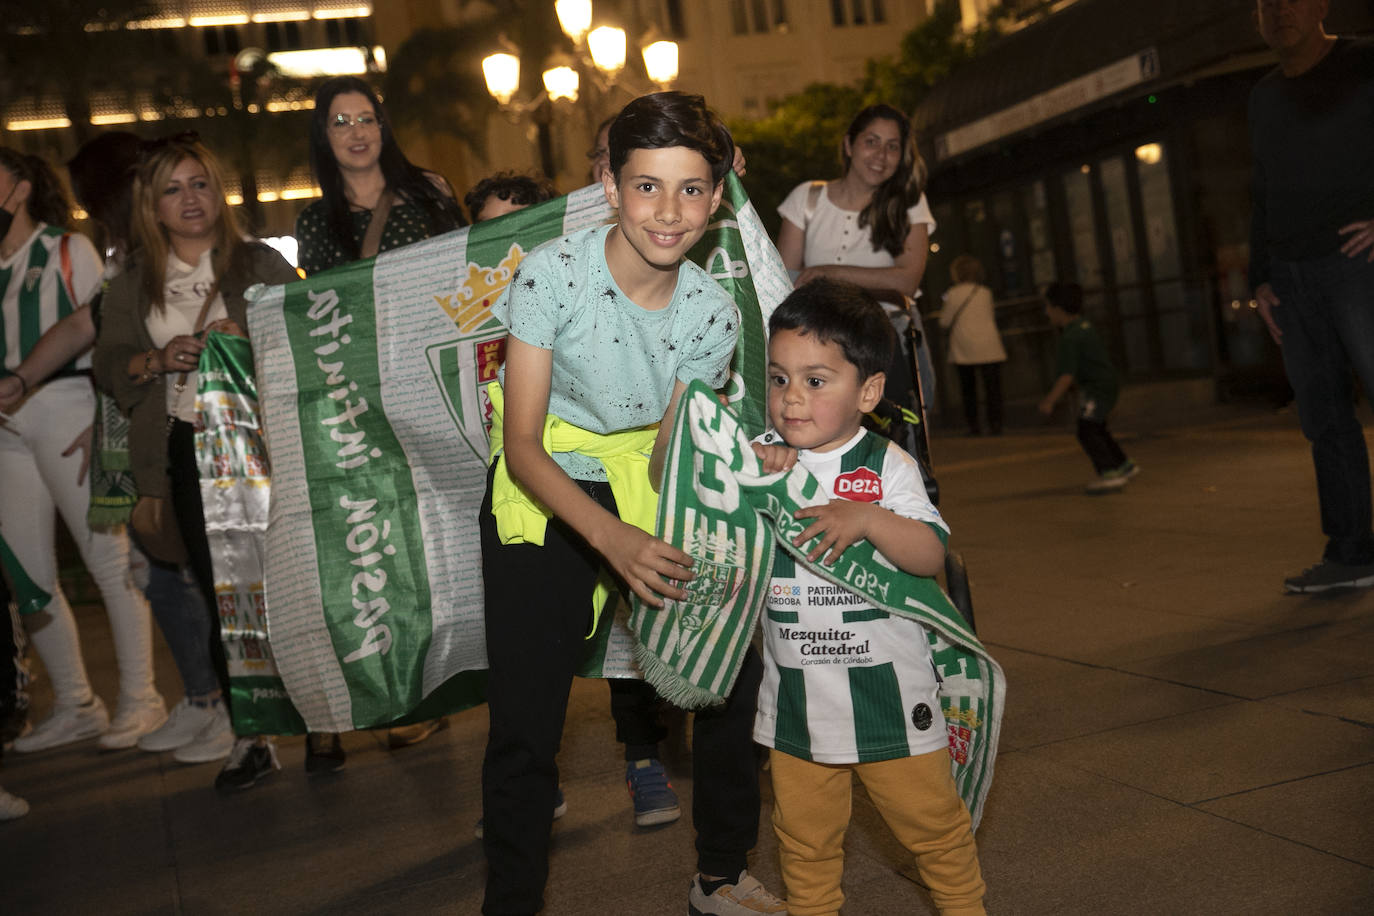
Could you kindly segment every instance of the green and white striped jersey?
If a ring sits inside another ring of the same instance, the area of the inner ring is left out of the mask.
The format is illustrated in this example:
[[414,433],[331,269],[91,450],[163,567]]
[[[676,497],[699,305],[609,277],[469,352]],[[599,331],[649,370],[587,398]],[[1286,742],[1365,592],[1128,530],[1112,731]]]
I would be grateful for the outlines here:
[[[41,223],[33,236],[8,259],[0,259],[0,288],[4,291],[0,304],[0,353],[6,373],[19,365],[45,331],[92,298],[102,284],[102,262],[90,240],[79,233],[70,233],[67,249],[70,266],[70,290],[63,276],[61,245],[64,230]],[[69,370],[90,368],[90,353],[85,353],[64,368]]]
[[[765,672],[756,713],[755,739],[765,745],[806,760],[838,764],[876,761],[929,753],[949,745],[939,699],[939,684],[931,658],[929,635],[919,623],[875,609],[867,600],[798,566],[789,553],[777,552],[764,623]],[[902,516],[927,522],[945,539],[949,529],[927,496],[919,468],[912,457],[884,437],[862,430],[844,447],[820,454],[801,449],[798,460],[833,498],[873,502]],[[765,434],[759,441],[778,442],[776,434]]]

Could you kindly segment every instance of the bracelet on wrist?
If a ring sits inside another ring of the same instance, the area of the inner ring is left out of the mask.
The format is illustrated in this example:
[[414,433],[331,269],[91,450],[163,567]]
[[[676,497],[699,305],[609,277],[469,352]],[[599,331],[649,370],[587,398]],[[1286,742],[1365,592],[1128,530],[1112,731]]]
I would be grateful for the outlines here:
[[137,377],[137,384],[144,384],[150,381],[157,376],[158,372],[152,368],[152,360],[157,351],[154,349],[150,349],[144,355],[144,364],[142,373]]

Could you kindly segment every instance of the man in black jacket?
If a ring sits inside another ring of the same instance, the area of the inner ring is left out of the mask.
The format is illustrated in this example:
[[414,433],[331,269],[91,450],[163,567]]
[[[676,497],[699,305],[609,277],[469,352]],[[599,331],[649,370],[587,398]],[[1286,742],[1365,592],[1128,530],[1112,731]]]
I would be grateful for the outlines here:
[[1322,28],[1328,0],[1257,0],[1257,20],[1263,40],[1278,53],[1279,66],[1262,78],[1251,93],[1249,114],[1254,176],[1250,279],[1259,311],[1282,352],[1305,435],[1312,444],[1323,530],[1328,540],[1320,563],[1284,580],[1287,592],[1310,593],[1337,588],[1374,586],[1374,533],[1371,529],[1370,467],[1362,430],[1354,412],[1352,368],[1374,398],[1374,42],[1333,37]]

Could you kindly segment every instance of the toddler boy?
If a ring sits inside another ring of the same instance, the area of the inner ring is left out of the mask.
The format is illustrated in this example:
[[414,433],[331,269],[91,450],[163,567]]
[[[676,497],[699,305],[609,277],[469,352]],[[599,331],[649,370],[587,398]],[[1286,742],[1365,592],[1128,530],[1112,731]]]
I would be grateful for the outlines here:
[[[878,610],[857,594],[829,582],[778,551],[764,628],[765,669],[755,724],[754,739],[769,747],[774,795],[773,817],[790,913],[805,916],[837,914],[842,906],[843,839],[850,818],[852,774],[857,774],[896,838],[914,854],[918,868],[941,914],[982,914],[984,890],[968,809],[956,790],[928,635],[918,623]],[[848,545],[867,538],[889,563],[914,576],[934,576],[943,566],[948,529],[928,498],[916,460],[888,440],[862,428],[861,418],[879,402],[897,338],[880,304],[858,286],[819,279],[793,292],[770,317],[768,409],[772,429],[753,444],[769,473],[800,462],[834,498],[795,514],[813,521],[794,541],[799,546],[820,534],[809,560],[833,564]],[[778,595],[802,596],[800,604],[779,604]]]

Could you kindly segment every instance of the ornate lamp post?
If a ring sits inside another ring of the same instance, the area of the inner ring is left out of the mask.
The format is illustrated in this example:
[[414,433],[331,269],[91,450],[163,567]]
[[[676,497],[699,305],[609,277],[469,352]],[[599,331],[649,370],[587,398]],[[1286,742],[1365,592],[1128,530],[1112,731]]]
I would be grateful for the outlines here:
[[[482,65],[488,91],[513,121],[529,115],[539,129],[540,157],[545,173],[551,176],[555,173],[548,127],[551,103],[562,101],[576,103],[579,99],[583,71],[594,78],[605,93],[617,85],[626,65],[627,39],[623,29],[607,24],[593,29],[592,0],[556,0],[554,7],[561,27],[574,46],[575,59],[568,61],[552,60],[550,67],[543,72],[543,90],[528,102],[515,99],[520,80],[520,59],[509,50],[493,53],[484,59]],[[678,77],[678,45],[673,41],[657,40],[642,48],[645,70],[651,82],[658,88],[667,88]]]

